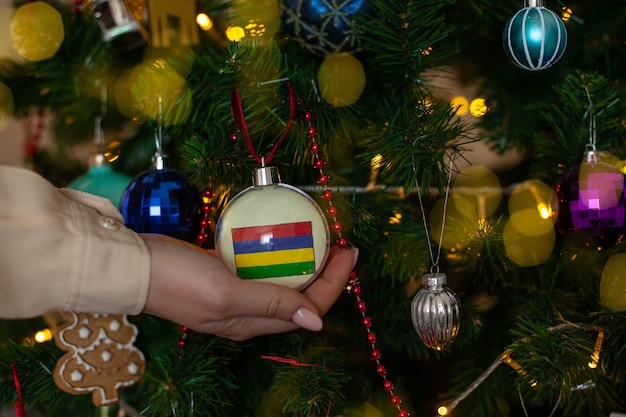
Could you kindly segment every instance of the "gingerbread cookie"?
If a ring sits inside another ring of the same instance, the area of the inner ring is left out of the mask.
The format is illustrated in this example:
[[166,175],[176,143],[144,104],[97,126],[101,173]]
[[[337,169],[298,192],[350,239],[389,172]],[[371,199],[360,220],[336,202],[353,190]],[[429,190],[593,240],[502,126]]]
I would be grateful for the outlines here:
[[57,362],[54,374],[55,383],[63,391],[76,395],[92,392],[92,402],[97,406],[114,404],[119,400],[118,389],[134,384],[145,370],[145,360],[143,354],[133,344],[137,335],[137,328],[127,320],[127,316],[117,315],[78,313],[64,311],[59,313],[62,321],[55,330],[55,340],[57,345],[66,352]]

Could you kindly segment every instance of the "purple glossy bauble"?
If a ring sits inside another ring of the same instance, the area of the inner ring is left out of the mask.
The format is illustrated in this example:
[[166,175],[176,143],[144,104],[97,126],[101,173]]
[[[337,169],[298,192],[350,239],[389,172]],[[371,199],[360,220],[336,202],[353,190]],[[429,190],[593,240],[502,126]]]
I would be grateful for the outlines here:
[[559,203],[557,226],[558,231],[575,245],[595,250],[599,250],[617,245],[623,240],[626,230],[626,204],[624,175],[616,168],[604,163],[591,164],[587,163],[573,168],[561,177],[555,187]]

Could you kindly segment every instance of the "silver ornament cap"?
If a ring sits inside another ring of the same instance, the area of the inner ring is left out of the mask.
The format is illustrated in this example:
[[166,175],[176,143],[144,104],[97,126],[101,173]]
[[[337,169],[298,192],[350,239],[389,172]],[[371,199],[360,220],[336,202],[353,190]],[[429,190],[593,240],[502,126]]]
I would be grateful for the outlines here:
[[460,316],[459,299],[453,291],[446,286],[447,280],[446,273],[426,273],[422,279],[422,287],[412,300],[411,311],[412,322],[416,331],[426,346],[436,351],[442,351],[452,343],[457,336],[460,326]]

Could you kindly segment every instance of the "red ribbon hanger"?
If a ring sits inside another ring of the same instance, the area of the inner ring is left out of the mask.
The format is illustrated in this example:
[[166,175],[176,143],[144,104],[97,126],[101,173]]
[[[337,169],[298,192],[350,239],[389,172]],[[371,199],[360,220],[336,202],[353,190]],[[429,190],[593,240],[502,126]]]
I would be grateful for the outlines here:
[[278,148],[287,135],[295,118],[297,109],[297,98],[290,81],[285,81],[289,91],[290,109],[289,118],[282,134],[269,153],[266,157],[262,157],[255,151],[245,120],[241,99],[238,88],[234,88],[231,92],[231,110],[236,126],[241,133],[251,154],[259,164],[264,165],[266,163],[270,163]]

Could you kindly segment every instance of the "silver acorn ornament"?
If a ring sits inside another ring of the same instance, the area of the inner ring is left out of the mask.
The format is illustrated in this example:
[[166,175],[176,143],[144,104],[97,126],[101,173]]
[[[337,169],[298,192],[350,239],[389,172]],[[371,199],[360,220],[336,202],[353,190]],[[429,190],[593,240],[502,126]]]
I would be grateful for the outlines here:
[[411,313],[413,326],[425,345],[436,351],[442,351],[453,342],[458,333],[460,325],[460,317],[459,300],[454,292],[446,286],[447,278],[445,273],[426,273],[422,279],[422,287],[412,300]]

